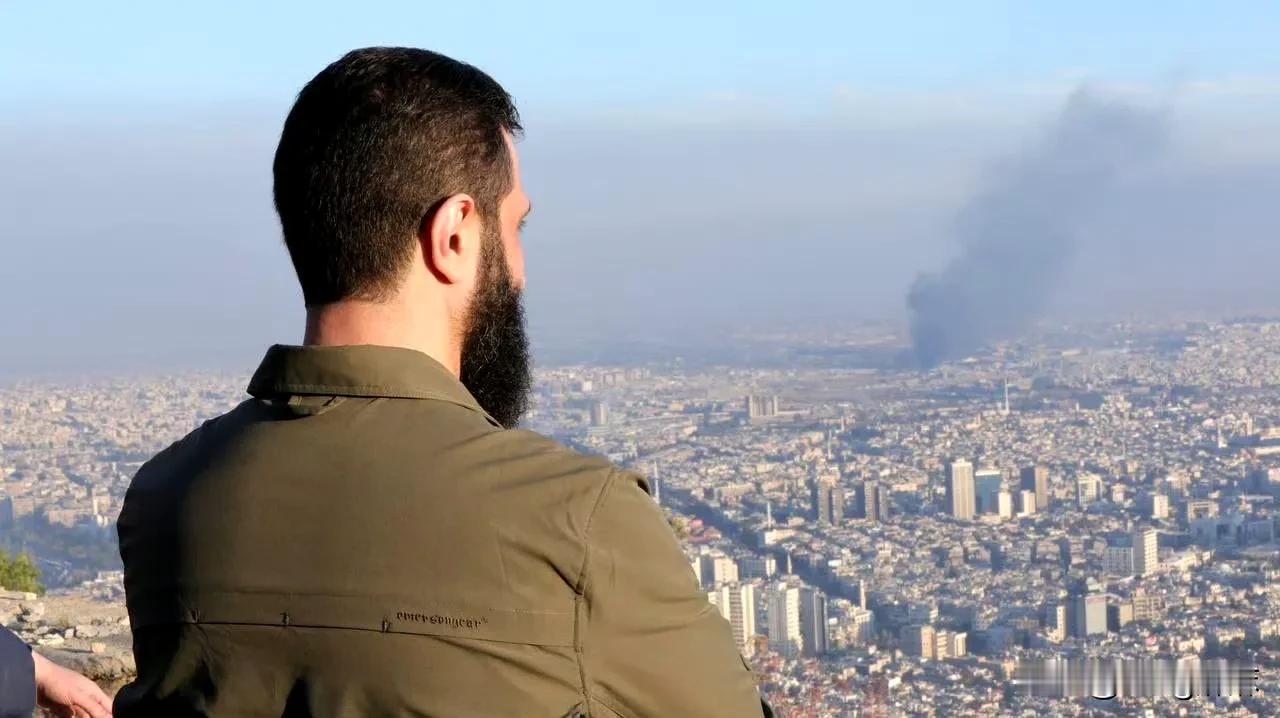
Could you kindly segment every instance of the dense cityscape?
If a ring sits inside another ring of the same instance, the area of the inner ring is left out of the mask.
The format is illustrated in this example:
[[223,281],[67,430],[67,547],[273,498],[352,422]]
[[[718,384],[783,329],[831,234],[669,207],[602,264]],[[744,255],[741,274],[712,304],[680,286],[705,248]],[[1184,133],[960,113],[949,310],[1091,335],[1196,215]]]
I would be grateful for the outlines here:
[[[646,476],[688,553],[692,575],[726,619],[770,702],[781,716],[1278,715],[1280,598],[1275,501],[1280,485],[1280,322],[1252,319],[1043,328],[1035,335],[926,372],[908,366],[902,337],[881,327],[751,337],[758,366],[672,359],[639,365],[543,367],[527,426],[583,451],[601,454]],[[113,525],[131,475],[153,452],[244,399],[246,377],[222,374],[0,384],[0,522],[5,548],[35,555],[49,595],[0,593],[0,611],[26,640],[82,666],[97,661],[111,682],[127,674],[131,662]],[[1159,697],[1088,698],[1029,695],[1015,684],[1021,666],[1049,658],[1094,659],[1131,666],[1152,658],[1187,666],[1222,658],[1259,670],[1222,694],[1186,696],[1186,680]]]

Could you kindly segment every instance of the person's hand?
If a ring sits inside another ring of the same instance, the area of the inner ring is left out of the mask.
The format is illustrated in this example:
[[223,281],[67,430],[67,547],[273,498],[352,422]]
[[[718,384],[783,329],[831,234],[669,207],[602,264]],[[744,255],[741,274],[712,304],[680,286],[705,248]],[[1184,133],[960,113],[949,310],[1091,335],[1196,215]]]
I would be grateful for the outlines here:
[[58,717],[75,718],[110,718],[112,714],[112,701],[95,683],[80,674],[58,665],[33,651],[38,704]]

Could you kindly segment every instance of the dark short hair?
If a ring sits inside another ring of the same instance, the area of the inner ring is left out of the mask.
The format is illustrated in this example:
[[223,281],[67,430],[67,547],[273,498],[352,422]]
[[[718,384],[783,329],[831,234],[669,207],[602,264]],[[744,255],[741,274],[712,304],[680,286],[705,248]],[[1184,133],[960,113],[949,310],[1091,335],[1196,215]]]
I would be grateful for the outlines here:
[[444,199],[458,193],[469,193],[476,201],[482,220],[495,222],[501,200],[512,190],[512,169],[503,131],[517,134],[522,129],[512,98],[496,81],[477,68],[431,51],[409,48],[379,47],[354,50],[324,69],[303,88],[285,122],[273,164],[275,204],[287,246],[308,307],[349,299],[384,299],[404,274],[421,226]]

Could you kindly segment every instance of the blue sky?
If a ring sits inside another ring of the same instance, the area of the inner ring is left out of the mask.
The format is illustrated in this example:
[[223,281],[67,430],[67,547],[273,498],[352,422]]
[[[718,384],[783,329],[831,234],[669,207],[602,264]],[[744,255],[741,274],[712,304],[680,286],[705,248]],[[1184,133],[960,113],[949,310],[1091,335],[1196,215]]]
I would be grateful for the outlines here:
[[323,65],[351,47],[373,44],[426,46],[477,64],[501,79],[531,113],[591,115],[605,108],[695,106],[706,98],[747,97],[801,107],[823,102],[841,89],[877,93],[1015,89],[1084,78],[1120,83],[1158,83],[1189,76],[1208,82],[1280,76],[1280,4],[1271,2],[1111,1],[1040,2],[988,1],[774,3],[770,2],[488,2],[482,3],[297,1],[189,3],[136,0],[115,3],[3,0],[0,13],[0,102],[36,114],[72,106],[124,110],[142,104],[261,102],[276,106]]

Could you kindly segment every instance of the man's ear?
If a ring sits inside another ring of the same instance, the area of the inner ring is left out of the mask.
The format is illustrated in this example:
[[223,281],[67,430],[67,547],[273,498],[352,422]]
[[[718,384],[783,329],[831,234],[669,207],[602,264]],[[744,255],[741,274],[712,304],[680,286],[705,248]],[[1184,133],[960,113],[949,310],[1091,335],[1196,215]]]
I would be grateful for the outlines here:
[[476,204],[473,198],[466,194],[455,194],[441,201],[420,228],[419,237],[424,258],[433,274],[443,283],[458,283],[473,274],[479,248],[479,218]]

